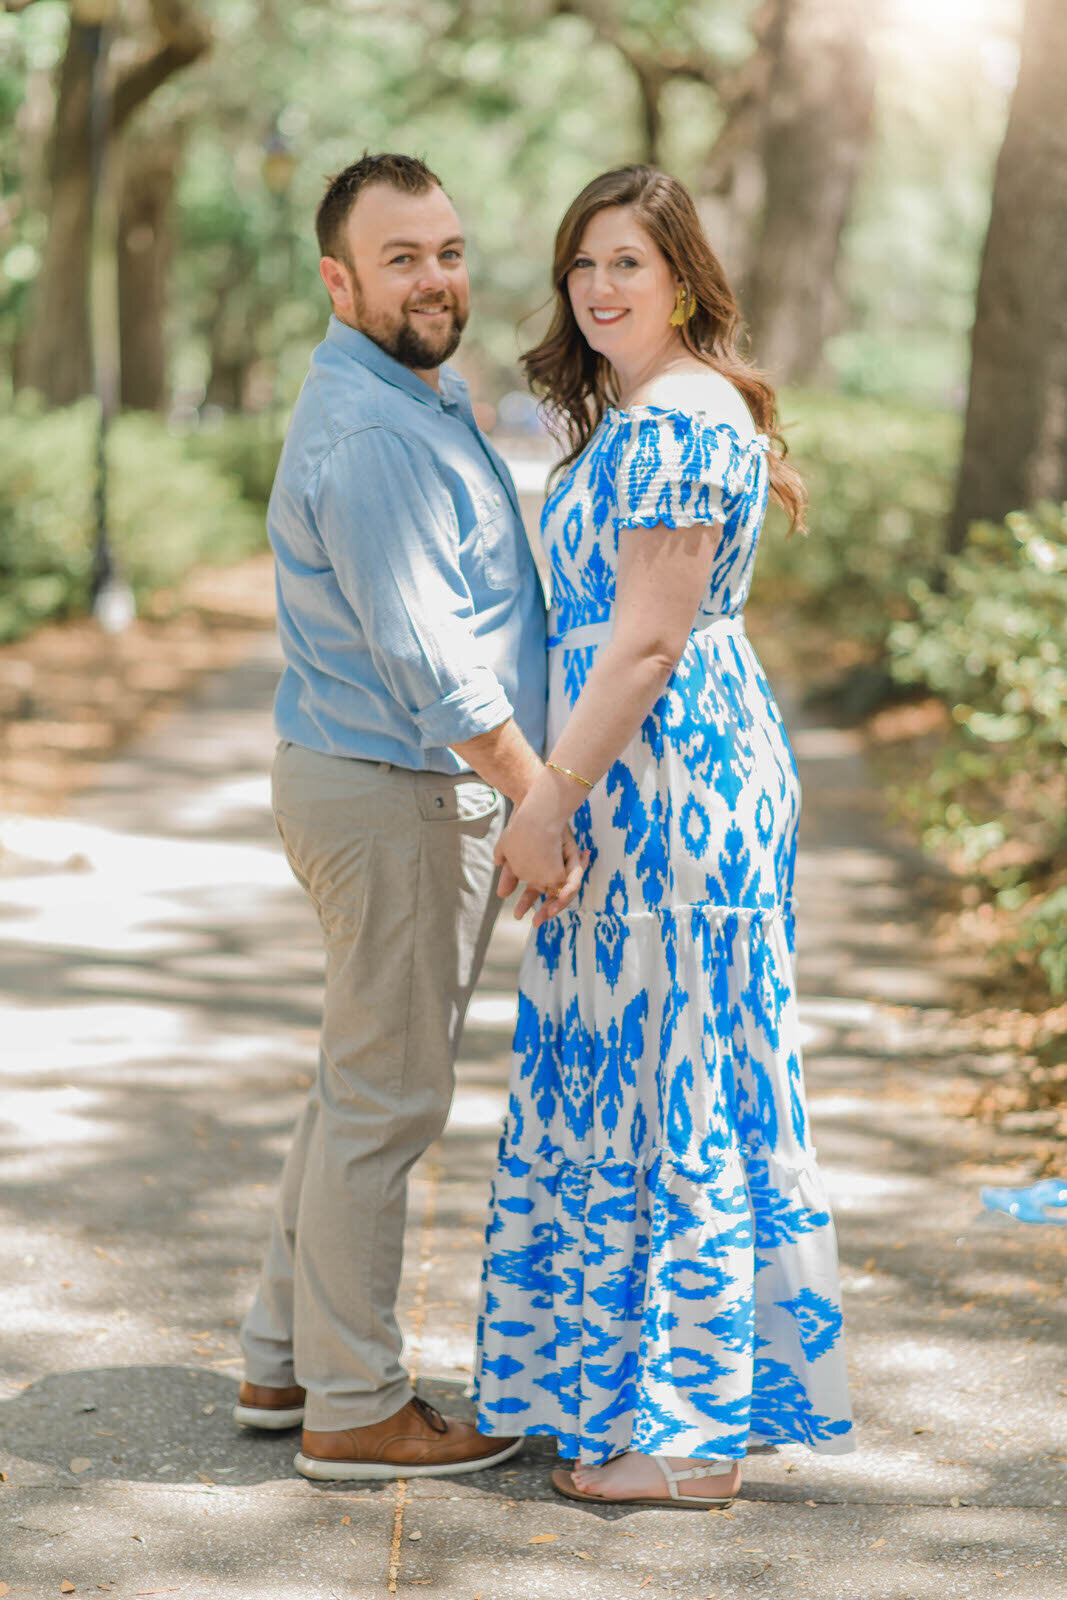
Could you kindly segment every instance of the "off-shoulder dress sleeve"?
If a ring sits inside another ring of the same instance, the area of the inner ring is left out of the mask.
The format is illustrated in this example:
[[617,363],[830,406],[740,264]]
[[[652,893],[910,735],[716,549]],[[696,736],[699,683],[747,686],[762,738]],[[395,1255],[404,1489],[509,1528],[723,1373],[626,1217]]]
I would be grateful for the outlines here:
[[730,424],[717,422],[708,414],[650,408],[632,411],[629,418],[629,434],[620,452],[617,480],[616,531],[662,525],[672,529],[725,523],[724,501],[743,491],[750,472],[767,446],[764,434],[742,441]]

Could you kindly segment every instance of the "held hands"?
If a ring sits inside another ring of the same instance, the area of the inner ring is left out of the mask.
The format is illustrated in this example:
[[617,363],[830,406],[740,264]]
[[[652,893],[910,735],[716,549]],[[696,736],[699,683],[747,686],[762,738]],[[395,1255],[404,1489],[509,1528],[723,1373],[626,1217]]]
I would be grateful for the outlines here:
[[516,904],[514,915],[520,920],[539,899],[543,900],[532,921],[535,928],[568,907],[579,891],[589,860],[589,853],[580,851],[566,817],[569,812],[547,785],[534,785],[516,809],[496,848],[495,859],[502,869],[497,891],[500,898],[507,898],[521,882],[527,884]]

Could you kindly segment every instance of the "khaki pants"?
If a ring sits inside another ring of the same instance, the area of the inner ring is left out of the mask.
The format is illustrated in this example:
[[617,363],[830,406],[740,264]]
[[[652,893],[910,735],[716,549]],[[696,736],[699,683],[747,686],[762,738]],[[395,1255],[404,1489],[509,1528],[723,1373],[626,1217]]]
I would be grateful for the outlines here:
[[401,1264],[409,1168],[443,1130],[452,1097],[454,1062],[467,1006],[482,964],[497,909],[493,852],[504,821],[504,800],[473,774],[451,777],[324,755],[284,741],[276,753],[273,778],[274,814],[291,866],[319,914],[326,950],[326,982],[318,1073],[287,1159],[258,1293],[241,1331],[247,1376],[252,1383],[283,1387],[300,1382],[307,1390],[305,1425],[315,1430],[375,1424],[401,1408],[410,1396],[395,1309]]

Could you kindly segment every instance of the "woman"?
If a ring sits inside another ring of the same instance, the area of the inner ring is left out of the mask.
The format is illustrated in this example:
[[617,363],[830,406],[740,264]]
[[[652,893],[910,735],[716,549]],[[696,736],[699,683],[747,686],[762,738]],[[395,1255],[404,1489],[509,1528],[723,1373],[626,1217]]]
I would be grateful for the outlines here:
[[[742,612],[769,490],[799,525],[805,501],[799,478],[774,449],[774,394],[738,353],[739,311],[683,186],[648,167],[628,167],[596,178],[570,206],[555,243],[556,316],[545,339],[524,358],[529,379],[565,424],[571,447],[542,518],[553,574],[548,765],[514,814],[500,844],[505,891],[521,879],[549,894],[523,963],[509,1113],[500,1150],[488,1235],[476,1379],[482,1432],[554,1435],[576,1468],[553,1473],[555,1487],[571,1498],[695,1507],[729,1503],[750,1443],[799,1442],[833,1453],[851,1450],[834,1232],[806,1127],[793,973],[791,895],[799,798],[795,766],[772,694],[745,635]],[[570,818],[591,865],[575,906],[550,920],[562,828]]]

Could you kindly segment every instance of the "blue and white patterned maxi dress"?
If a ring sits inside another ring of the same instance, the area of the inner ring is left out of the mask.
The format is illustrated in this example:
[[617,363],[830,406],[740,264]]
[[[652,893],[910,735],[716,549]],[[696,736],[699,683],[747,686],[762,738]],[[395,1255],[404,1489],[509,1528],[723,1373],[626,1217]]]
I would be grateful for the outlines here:
[[488,1434],[556,1435],[561,1454],[595,1464],[626,1449],[708,1459],[743,1457],[749,1443],[800,1442],[827,1453],[852,1450],[834,1229],[807,1130],[795,992],[791,900],[799,801],[797,773],[779,713],[743,627],[742,613],[767,500],[766,438],[741,439],[731,425],[674,409],[644,407],[608,412],[588,447],[547,501],[541,527],[553,574],[548,743],[555,741],[611,628],[619,529],[719,523],[723,533],[707,594],[678,667],[641,729],[576,814],[575,834],[594,856],[578,901],[532,936],[522,963],[510,1099],[491,1202],[475,1380],[479,1427]]

